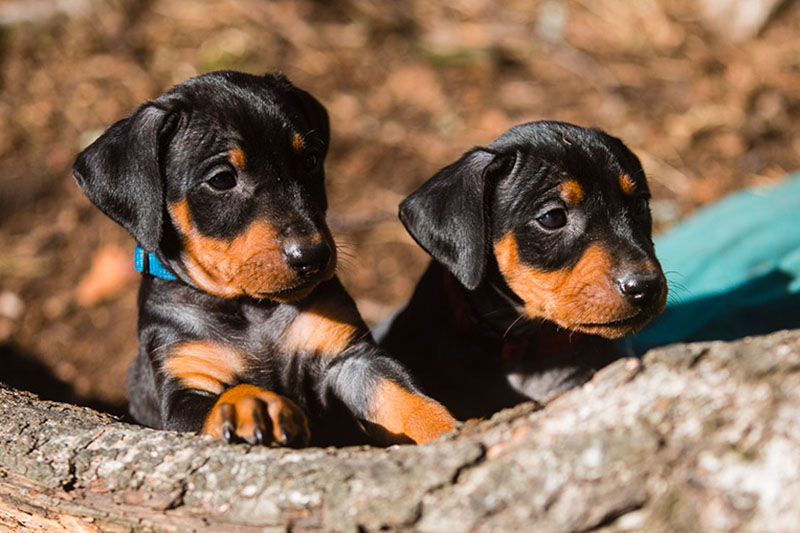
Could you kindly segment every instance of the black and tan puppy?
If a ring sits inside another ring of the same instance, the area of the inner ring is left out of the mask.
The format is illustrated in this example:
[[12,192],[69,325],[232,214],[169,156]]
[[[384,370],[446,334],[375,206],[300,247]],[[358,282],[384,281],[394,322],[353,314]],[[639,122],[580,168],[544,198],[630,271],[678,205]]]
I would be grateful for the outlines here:
[[417,391],[404,368],[375,345],[353,302],[335,276],[336,249],[325,221],[326,204],[323,165],[329,142],[328,115],[320,103],[280,75],[255,76],[234,72],[215,72],[185,81],[114,125],[76,158],[74,177],[92,202],[131,233],[146,253],[139,253],[144,273],[139,296],[139,352],[127,377],[130,411],[136,420],[151,427],[204,433],[234,441],[301,445],[309,442],[329,444],[364,441],[366,436],[379,443],[424,442],[452,429],[454,420],[444,407]]
[[459,418],[483,416],[526,399],[544,401],[558,392],[586,381],[596,370],[616,357],[611,339],[631,334],[664,309],[667,287],[652,246],[648,188],[640,161],[617,139],[599,131],[556,122],[535,122],[512,128],[487,147],[471,149],[452,165],[444,168],[401,203],[400,218],[413,237],[434,258],[408,305],[394,320],[380,344],[409,366],[425,391],[444,404]]

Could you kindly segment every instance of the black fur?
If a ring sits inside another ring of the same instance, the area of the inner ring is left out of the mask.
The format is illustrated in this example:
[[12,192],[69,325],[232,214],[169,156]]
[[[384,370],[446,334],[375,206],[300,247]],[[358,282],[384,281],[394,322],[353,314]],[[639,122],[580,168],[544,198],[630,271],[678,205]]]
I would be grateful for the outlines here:
[[[214,72],[183,82],[155,100],[145,103],[129,117],[117,123],[78,156],[74,166],[75,179],[94,204],[129,231],[143,248],[153,252],[178,278],[177,282],[144,275],[139,296],[139,352],[131,367],[127,385],[131,413],[138,422],[152,427],[184,431],[200,431],[220,394],[192,386],[167,371],[175,347],[192,340],[230,347],[242,354],[242,367],[224,388],[248,383],[289,398],[307,415],[314,444],[360,443],[375,435],[373,398],[379,384],[389,380],[413,394],[419,394],[404,367],[378,348],[342,285],[332,274],[332,265],[296,265],[298,282],[263,294],[251,288],[229,297],[206,288],[187,262],[187,238],[169,209],[187,205],[193,232],[213,242],[230,243],[256,222],[265,221],[274,231],[276,244],[323,234],[323,248],[327,231],[323,161],[328,149],[330,135],[327,112],[312,95],[295,87],[282,75],[254,76],[236,72]],[[291,350],[282,335],[313,305],[330,301],[352,319],[353,335],[339,354],[320,354],[313,349]],[[240,150],[245,164],[238,168],[230,150]],[[256,270],[249,277],[270,279],[271,271]],[[324,250],[323,263],[336,250]],[[275,262],[287,261],[278,250]],[[212,185],[228,181],[234,183],[232,187]]]
[[491,189],[493,176],[508,172],[514,166],[515,154],[505,154],[482,148],[476,148],[464,154],[457,162],[444,168],[401,203],[399,213],[400,219],[419,245],[450,270],[463,285],[469,289],[476,288],[484,276],[489,235],[487,194]]
[[145,250],[152,251],[157,249],[161,236],[163,205],[163,187],[159,165],[163,133],[168,113],[155,105],[145,105],[129,117],[114,124],[104,134],[102,140],[80,154],[73,168],[73,174],[78,184],[96,206],[130,232]]
[[[525,356],[505,361],[500,355],[515,345],[532,346],[546,338],[568,338],[570,334],[545,317],[523,316],[524,301],[509,286],[499,268],[492,246],[510,233],[515,236],[521,265],[541,273],[573,269],[590,245],[603,246],[614,262],[608,277],[618,283],[630,278],[643,285],[646,276],[652,277],[648,303],[637,318],[643,323],[658,311],[659,297],[665,297],[665,284],[652,247],[648,189],[640,161],[619,140],[599,130],[555,122],[534,122],[514,127],[486,147],[473,148],[454,163],[439,171],[401,203],[400,218],[411,235],[434,258],[406,308],[395,317],[380,345],[409,366],[425,390],[448,407],[459,418],[482,416],[527,399],[545,401],[560,391],[586,381],[594,371],[617,357],[610,342],[601,336],[574,334],[574,344],[554,356],[540,356],[534,348],[516,350]],[[577,181],[584,196],[576,206],[567,206],[559,193],[559,185],[569,180]],[[563,210],[567,217],[566,226],[552,230],[537,221],[552,210]],[[635,184],[635,194],[625,194],[620,187],[619,174],[627,174]]]

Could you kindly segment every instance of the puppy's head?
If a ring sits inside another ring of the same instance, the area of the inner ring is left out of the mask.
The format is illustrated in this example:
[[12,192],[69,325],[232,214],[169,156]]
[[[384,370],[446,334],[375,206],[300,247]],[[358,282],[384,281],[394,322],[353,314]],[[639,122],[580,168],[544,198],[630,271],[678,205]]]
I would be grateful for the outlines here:
[[652,224],[648,203],[649,191],[639,159],[617,139],[599,131],[556,122],[536,122],[514,127],[488,146],[471,149],[456,162],[443,169],[401,203],[400,218],[417,242],[469,289],[475,289],[496,271],[519,302],[528,318],[549,320],[567,329],[614,338],[634,333],[664,308],[667,293],[666,282],[654,252],[651,236]]
[[306,92],[295,87],[282,75],[255,76],[234,72],[215,72],[185,81],[155,100],[145,103],[130,116],[111,126],[103,135],[77,157],[73,170],[76,181],[93,203],[128,230],[145,250],[157,252],[179,277],[209,293],[223,297],[247,296],[285,301],[303,297],[334,273],[336,261],[335,247],[325,221],[326,206],[323,164],[329,141],[328,116],[322,105]]

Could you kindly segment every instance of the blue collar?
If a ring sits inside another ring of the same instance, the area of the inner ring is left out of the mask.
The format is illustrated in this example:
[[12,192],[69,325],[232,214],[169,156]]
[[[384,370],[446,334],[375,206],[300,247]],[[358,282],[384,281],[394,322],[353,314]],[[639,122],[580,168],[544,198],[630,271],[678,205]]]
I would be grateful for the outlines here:
[[135,250],[134,265],[137,271],[141,273],[147,272],[149,274],[156,277],[168,280],[177,280],[176,276],[166,268],[164,264],[158,259],[154,253],[145,253],[143,249],[137,246]]

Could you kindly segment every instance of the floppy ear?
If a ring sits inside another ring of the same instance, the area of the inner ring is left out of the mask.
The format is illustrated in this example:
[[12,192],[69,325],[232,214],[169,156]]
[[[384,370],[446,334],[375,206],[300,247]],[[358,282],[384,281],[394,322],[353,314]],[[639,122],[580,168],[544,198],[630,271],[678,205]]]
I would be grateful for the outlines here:
[[156,251],[161,239],[163,212],[163,183],[159,158],[161,139],[167,115],[166,111],[151,104],[145,104],[130,116],[112,125],[105,133],[79,154],[73,166],[73,175],[79,186],[92,202],[107,215],[125,228],[146,251]]
[[514,167],[515,154],[500,154],[485,148],[474,148],[466,153],[456,162],[442,169],[404,200],[400,205],[400,218],[406,228],[419,245],[436,260],[441,263],[468,289],[475,289],[483,279],[486,266],[486,252],[489,245],[488,200],[492,176],[507,173]]

